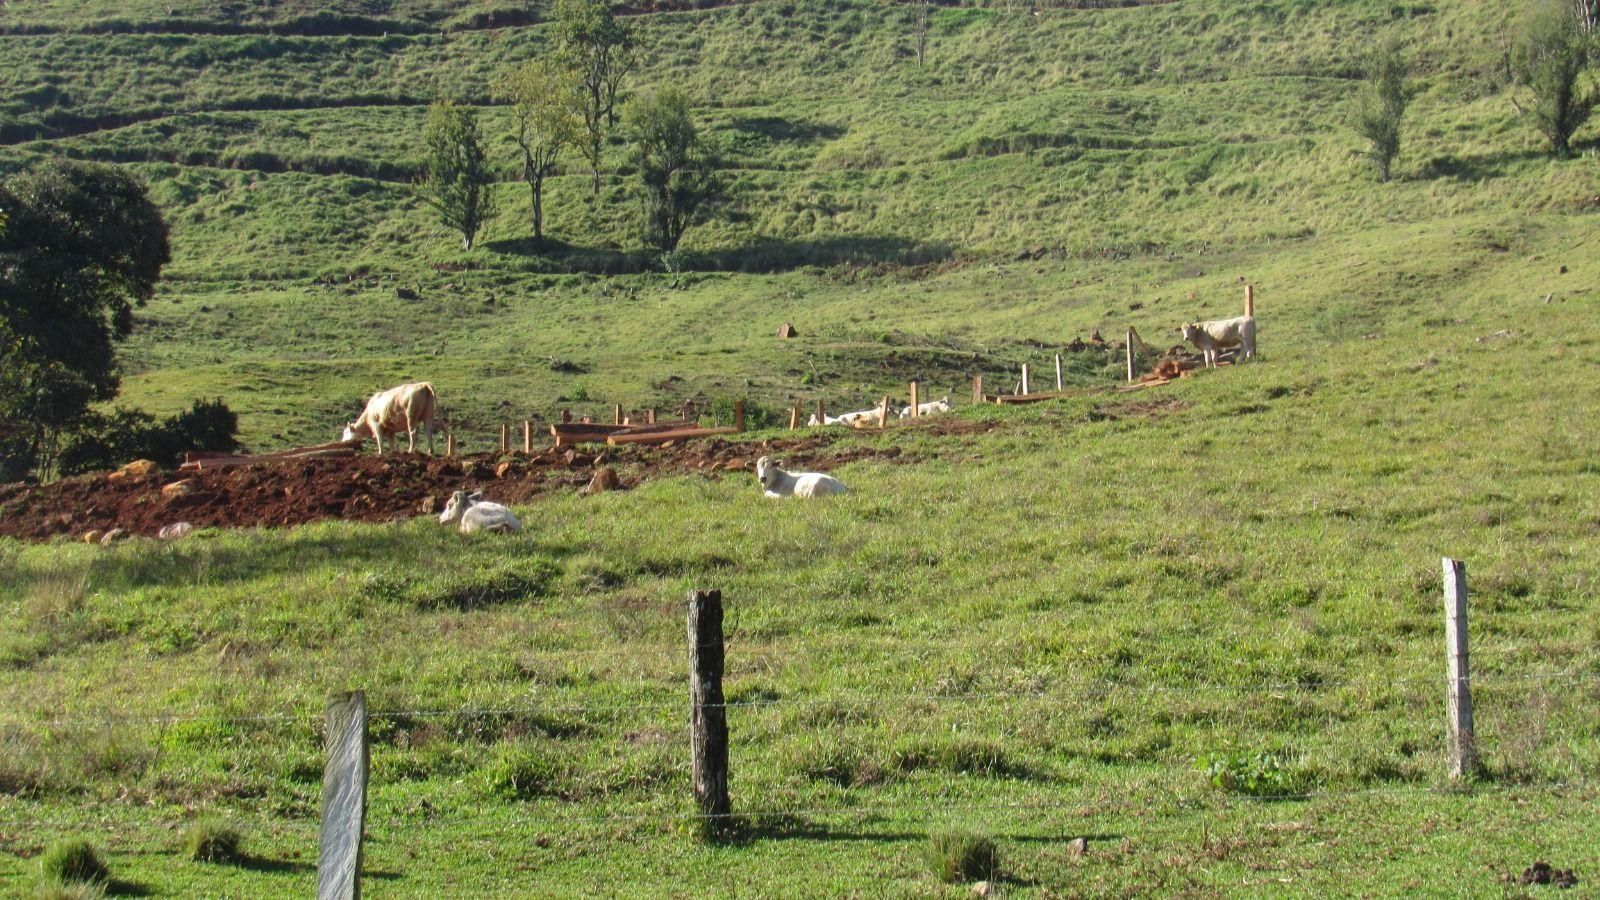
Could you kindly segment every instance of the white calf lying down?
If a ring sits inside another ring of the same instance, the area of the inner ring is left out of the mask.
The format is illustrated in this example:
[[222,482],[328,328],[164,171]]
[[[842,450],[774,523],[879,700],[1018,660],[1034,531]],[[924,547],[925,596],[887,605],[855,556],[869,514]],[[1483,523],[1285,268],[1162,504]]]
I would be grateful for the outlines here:
[[[870,409],[842,414],[836,417],[826,415],[820,424],[829,425],[842,425],[854,427],[871,420],[876,420],[881,412],[881,407],[874,407]],[[819,424],[814,413],[810,421],[811,425]]]
[[1203,353],[1207,367],[1215,367],[1219,349],[1237,346],[1241,347],[1243,358],[1254,358],[1256,346],[1256,322],[1252,316],[1242,316],[1229,319],[1183,324],[1182,329],[1183,338],[1192,344]]
[[[948,395],[939,400],[918,404],[917,411],[918,416],[927,416],[939,413],[948,412],[951,408],[950,399]],[[909,418],[911,414],[911,406],[906,406],[899,411],[899,418]]]
[[516,516],[504,505],[483,500],[481,491],[470,493],[458,490],[453,493],[439,519],[441,524],[460,523],[459,529],[463,534],[481,531],[504,533],[519,533],[522,526]]
[[817,473],[789,473],[779,468],[767,457],[761,457],[756,463],[756,475],[766,497],[811,497],[845,493],[847,489],[839,480],[829,475]]

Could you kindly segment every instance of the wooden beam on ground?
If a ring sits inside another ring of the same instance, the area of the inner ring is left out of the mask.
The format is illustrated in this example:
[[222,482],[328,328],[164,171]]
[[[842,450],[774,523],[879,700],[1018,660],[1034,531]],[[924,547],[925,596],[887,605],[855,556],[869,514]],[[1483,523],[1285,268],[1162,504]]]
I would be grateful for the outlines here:
[[612,434],[606,438],[606,444],[611,445],[664,443],[669,441],[684,440],[740,433],[736,427],[716,427],[714,428],[688,428],[632,434]]

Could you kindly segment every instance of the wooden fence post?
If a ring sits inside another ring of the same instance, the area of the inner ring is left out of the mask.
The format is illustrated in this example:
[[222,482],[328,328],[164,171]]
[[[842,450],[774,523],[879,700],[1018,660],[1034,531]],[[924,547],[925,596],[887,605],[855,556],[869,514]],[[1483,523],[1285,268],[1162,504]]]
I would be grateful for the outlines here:
[[621,404],[615,404],[613,412],[613,425],[619,425],[623,424],[623,413]]
[[445,457],[452,457],[456,455],[456,443],[453,432],[446,432]]
[[740,434],[745,431],[746,420],[745,405],[745,401],[741,399],[734,402],[734,426]]
[[656,409],[652,407],[646,410],[646,425],[655,425],[657,417],[656,414]]
[[317,873],[317,900],[359,900],[363,834],[365,818],[369,760],[367,720],[364,692],[355,691],[329,695],[326,710],[326,758],[322,789],[322,812]]
[[882,397],[879,407],[879,428],[882,429],[886,427],[888,419],[889,402],[890,398],[886,395]]
[[983,376],[980,374],[973,377],[973,404],[979,404],[984,402],[983,383]]
[[724,666],[723,608],[720,591],[689,591],[687,625],[690,656],[692,785],[696,802],[707,826],[714,831],[725,830],[731,811],[728,782],[729,737],[722,681]]
[[1245,315],[1253,317],[1254,313],[1254,296],[1253,285],[1246,283],[1245,290]]
[[1130,327],[1127,331],[1125,348],[1126,352],[1126,370],[1128,384],[1133,384],[1135,380],[1135,367],[1133,343],[1135,334],[1134,329]]
[[915,418],[919,416],[920,392],[919,382],[912,380],[909,385],[910,407],[910,417]]
[[1061,392],[1064,388],[1062,359],[1060,354],[1055,354],[1054,360],[1055,368],[1055,376],[1056,390]]
[[1448,765],[1450,778],[1454,779],[1477,774],[1480,768],[1476,749],[1473,718],[1469,661],[1468,596],[1464,562],[1445,557],[1443,561],[1448,677],[1447,690],[1448,744]]
[[816,405],[815,417],[819,426],[824,425],[826,420],[825,413],[824,400],[818,399]]
[[799,426],[799,421],[801,413],[801,402],[797,397],[794,401],[790,410],[789,425],[789,430],[796,430]]
[[533,426],[531,420],[524,420],[523,425],[523,447],[524,453],[531,454],[533,451]]
[[500,452],[505,453],[509,451],[510,447],[510,432],[508,423],[502,423],[500,430]]
[[1020,394],[1025,395],[1031,393],[1030,374],[1029,364],[1023,363],[1021,369],[1021,381]]

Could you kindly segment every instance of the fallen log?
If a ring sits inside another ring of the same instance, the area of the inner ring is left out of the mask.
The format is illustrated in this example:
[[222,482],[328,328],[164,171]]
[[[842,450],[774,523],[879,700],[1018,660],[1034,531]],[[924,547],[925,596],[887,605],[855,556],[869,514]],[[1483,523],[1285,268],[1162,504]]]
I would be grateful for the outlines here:
[[633,434],[614,434],[607,438],[607,445],[649,443],[663,443],[676,440],[683,440],[738,433],[738,427],[719,427],[715,428],[689,428]]

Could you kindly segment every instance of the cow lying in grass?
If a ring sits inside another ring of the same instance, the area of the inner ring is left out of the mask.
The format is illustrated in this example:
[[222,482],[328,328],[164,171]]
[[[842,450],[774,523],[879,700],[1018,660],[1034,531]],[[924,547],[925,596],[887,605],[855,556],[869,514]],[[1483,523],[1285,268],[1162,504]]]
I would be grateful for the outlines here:
[[851,427],[857,427],[880,418],[882,411],[881,407],[874,407],[870,409],[842,414],[836,417],[830,416],[824,416],[820,421],[814,413],[808,422],[808,426],[827,425],[843,425]]
[[1252,316],[1241,316],[1229,319],[1183,324],[1182,329],[1183,338],[1202,352],[1207,367],[1216,367],[1219,349],[1240,346],[1243,358],[1254,358],[1256,348],[1256,322]]
[[395,436],[404,431],[408,437],[407,452],[415,452],[415,430],[420,427],[426,431],[430,456],[434,453],[435,416],[437,409],[437,399],[431,384],[423,382],[403,385],[383,391],[370,398],[361,416],[345,428],[341,439],[347,442],[370,434],[376,441],[379,455],[384,452],[383,438],[387,435]]
[[757,461],[756,474],[765,496],[774,498],[785,497],[811,497],[845,493],[847,489],[838,479],[822,473],[789,473],[776,466],[769,458],[764,456]]
[[453,493],[439,519],[441,524],[459,523],[459,530],[463,533],[486,532],[519,533],[522,527],[517,517],[504,505],[484,500],[481,491],[470,493],[458,490]]
[[[917,404],[917,415],[921,417],[950,411],[951,407],[949,395],[939,400]],[[900,410],[899,418],[910,418],[912,410],[909,405]]]

